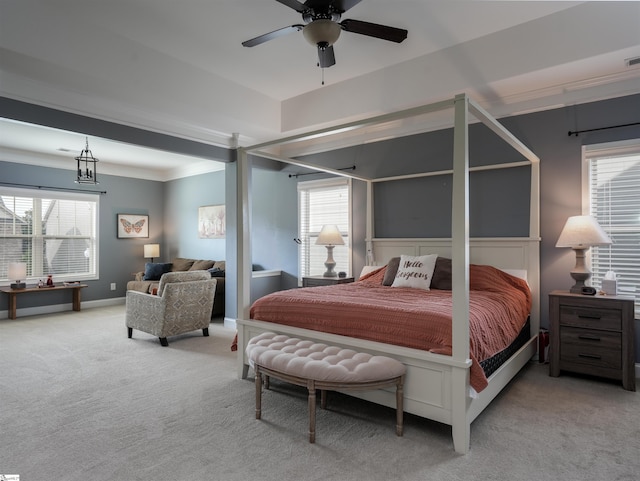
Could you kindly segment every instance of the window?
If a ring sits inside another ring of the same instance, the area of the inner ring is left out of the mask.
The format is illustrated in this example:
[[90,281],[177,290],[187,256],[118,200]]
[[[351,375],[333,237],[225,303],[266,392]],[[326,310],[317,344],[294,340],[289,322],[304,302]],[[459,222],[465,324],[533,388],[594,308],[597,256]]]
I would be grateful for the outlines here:
[[33,282],[52,274],[55,281],[96,279],[97,275],[97,215],[99,203],[99,195],[38,191],[33,190],[0,188],[0,284],[6,285],[16,280],[8,278],[8,264],[14,262],[23,262],[27,264],[27,280]]
[[299,237],[301,241],[299,253],[300,277],[322,275],[326,270],[324,263],[327,258],[327,250],[325,246],[314,244],[324,224],[336,224],[345,242],[344,246],[335,246],[333,256],[336,263],[335,272],[345,271],[349,276],[351,269],[350,233],[351,229],[350,214],[350,197],[351,183],[349,179],[340,178],[317,181],[302,182],[298,183],[299,231]]
[[[585,147],[585,158],[588,163],[588,175],[589,213],[594,216],[613,241],[611,246],[591,247],[592,281],[593,287],[600,288],[603,277],[609,270],[616,273],[618,294],[636,297],[640,292],[640,141],[603,144]],[[640,304],[636,305],[636,317],[640,317]]]

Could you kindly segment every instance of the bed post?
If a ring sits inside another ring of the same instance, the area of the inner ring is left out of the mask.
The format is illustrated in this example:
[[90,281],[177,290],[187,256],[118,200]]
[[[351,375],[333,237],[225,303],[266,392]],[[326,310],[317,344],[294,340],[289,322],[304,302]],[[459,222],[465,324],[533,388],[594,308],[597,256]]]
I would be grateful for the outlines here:
[[[452,281],[453,311],[452,334],[452,356],[454,361],[467,362],[469,357],[469,224],[469,170],[468,147],[468,98],[466,94],[456,95],[454,103],[454,123],[452,213]],[[467,453],[470,445],[470,423],[467,406],[468,401],[469,367],[464,368],[452,366],[452,433],[455,452]]]
[[[249,319],[250,299],[251,262],[250,233],[250,207],[251,167],[246,149],[239,148],[237,157],[236,186],[236,258],[237,262],[236,283],[237,290],[236,307],[236,319]],[[244,333],[242,327],[238,332],[238,378],[246,379],[248,368],[244,363]]]
[[365,265],[374,265],[375,254],[373,251],[373,241],[372,243],[373,235],[374,216],[373,199],[373,184],[371,180],[366,180],[366,185],[367,189],[366,194],[366,230],[365,234],[366,244],[366,248]]

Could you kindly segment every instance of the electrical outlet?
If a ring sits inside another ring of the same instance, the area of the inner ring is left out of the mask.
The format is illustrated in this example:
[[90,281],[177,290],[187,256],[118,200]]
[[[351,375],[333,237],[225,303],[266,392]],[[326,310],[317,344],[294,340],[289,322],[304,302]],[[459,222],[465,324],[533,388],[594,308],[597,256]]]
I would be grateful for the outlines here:
[[111,283],[110,286],[111,291],[115,291],[116,289],[116,283]]

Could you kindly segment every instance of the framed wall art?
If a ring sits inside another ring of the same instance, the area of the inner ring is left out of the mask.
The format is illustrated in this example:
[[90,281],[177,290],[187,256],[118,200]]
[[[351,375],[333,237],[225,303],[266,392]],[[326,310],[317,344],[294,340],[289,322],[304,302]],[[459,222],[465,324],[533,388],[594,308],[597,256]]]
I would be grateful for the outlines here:
[[225,238],[226,229],[225,212],[225,205],[215,205],[213,206],[205,206],[199,207],[198,214],[198,238],[217,239]]
[[117,214],[117,238],[149,238],[149,231],[148,227],[149,223],[149,215],[122,214]]

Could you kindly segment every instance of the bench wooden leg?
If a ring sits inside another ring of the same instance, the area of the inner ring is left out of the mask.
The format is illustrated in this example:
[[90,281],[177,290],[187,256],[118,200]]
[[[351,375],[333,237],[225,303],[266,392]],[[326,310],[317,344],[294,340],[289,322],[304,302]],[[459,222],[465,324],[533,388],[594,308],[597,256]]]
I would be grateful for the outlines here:
[[403,436],[403,382],[404,378],[403,376],[397,381],[396,390],[396,432],[397,436]]
[[256,419],[261,419],[261,403],[262,381],[262,375],[257,366],[256,365],[255,374],[255,385],[256,391],[255,395],[256,401]]
[[307,385],[309,393],[308,401],[309,413],[309,443],[315,443],[315,435],[316,413],[316,395],[315,384],[313,380],[309,380]]

